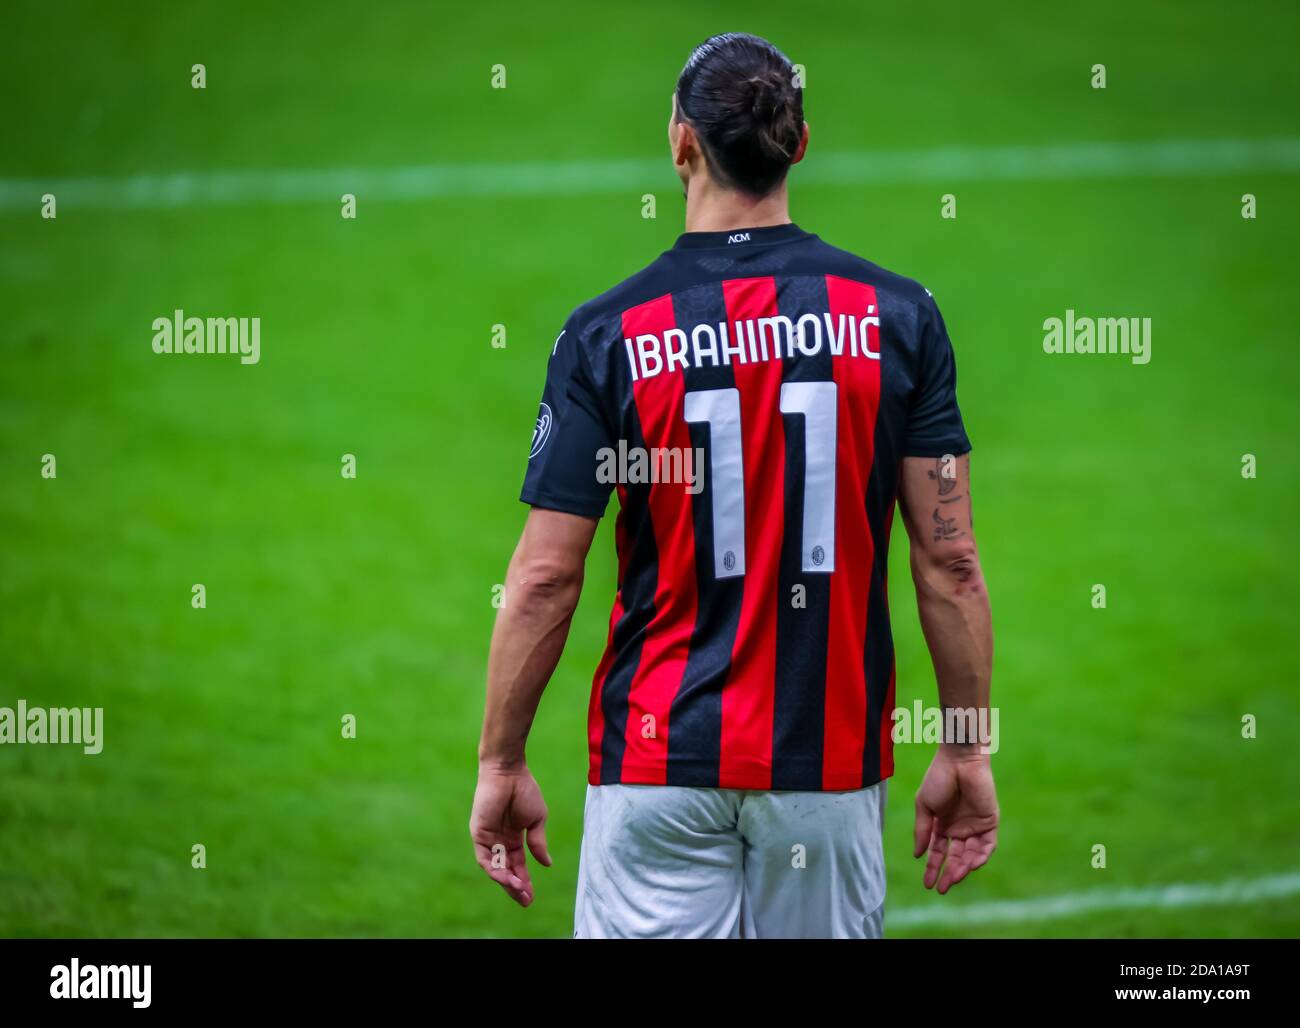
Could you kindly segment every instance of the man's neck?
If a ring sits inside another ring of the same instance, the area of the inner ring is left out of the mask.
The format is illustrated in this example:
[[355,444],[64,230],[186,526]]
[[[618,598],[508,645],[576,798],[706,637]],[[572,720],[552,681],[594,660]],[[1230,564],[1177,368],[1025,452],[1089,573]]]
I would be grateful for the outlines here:
[[756,199],[734,190],[723,190],[704,176],[693,177],[687,193],[685,232],[719,232],[745,228],[757,228],[791,223],[789,212],[788,195],[785,183],[764,198]]

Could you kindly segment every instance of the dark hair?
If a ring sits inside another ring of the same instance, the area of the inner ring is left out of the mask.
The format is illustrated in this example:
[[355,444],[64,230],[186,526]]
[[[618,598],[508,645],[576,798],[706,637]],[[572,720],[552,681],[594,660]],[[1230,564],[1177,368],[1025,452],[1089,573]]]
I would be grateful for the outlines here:
[[783,182],[801,141],[803,121],[803,89],[794,82],[794,69],[787,57],[769,41],[747,33],[725,33],[710,37],[694,49],[682,71],[676,89],[678,117],[690,122],[703,144],[704,155],[711,173],[724,185],[759,197],[768,194]]

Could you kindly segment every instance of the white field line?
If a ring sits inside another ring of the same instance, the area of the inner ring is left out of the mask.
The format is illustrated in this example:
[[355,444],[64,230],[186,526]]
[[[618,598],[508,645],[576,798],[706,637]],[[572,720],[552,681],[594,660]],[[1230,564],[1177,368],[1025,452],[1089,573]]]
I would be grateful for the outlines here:
[[[557,162],[516,162],[376,168],[211,170],[108,177],[0,179],[0,209],[38,209],[41,195],[51,192],[65,208],[157,208],[224,205],[338,202],[344,192],[362,199],[413,200],[443,197],[580,195],[679,188],[664,159]],[[1204,176],[1246,173],[1300,173],[1300,137],[1248,140],[1176,140],[1156,142],[1106,142],[1011,146],[952,146],[923,150],[817,154],[793,172],[798,185],[948,184],[977,181],[1021,181]]]
[[886,904],[885,923],[887,929],[912,928],[927,926],[965,926],[977,928],[984,925],[1043,921],[1100,911],[1176,909],[1204,906],[1244,905],[1300,895],[1300,870],[1251,879],[1232,879],[1217,883],[1180,883],[1155,887],[1102,890],[1023,899],[958,905],[943,900],[924,906],[891,911]]

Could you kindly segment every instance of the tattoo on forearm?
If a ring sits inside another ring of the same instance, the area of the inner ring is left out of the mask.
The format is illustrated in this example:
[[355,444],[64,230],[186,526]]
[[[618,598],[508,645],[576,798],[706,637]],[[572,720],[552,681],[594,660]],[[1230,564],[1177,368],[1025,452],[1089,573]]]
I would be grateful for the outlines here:
[[957,539],[965,535],[964,531],[957,527],[955,518],[941,517],[940,508],[936,507],[933,512],[932,517],[935,524],[934,531],[934,541],[949,541]]
[[951,459],[935,458],[935,468],[928,472],[930,479],[938,481],[938,492],[940,497],[946,496],[956,487],[956,475],[951,473],[945,474],[946,468],[951,468]]

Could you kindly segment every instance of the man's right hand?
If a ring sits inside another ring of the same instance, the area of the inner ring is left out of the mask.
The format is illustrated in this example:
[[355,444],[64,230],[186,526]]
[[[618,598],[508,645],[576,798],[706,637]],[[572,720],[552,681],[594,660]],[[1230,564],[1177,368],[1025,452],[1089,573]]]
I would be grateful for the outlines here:
[[989,756],[972,746],[954,746],[942,745],[931,763],[916,797],[914,858],[928,852],[924,875],[924,885],[928,890],[938,884],[938,892],[943,895],[972,871],[985,864],[996,847],[999,812]]

